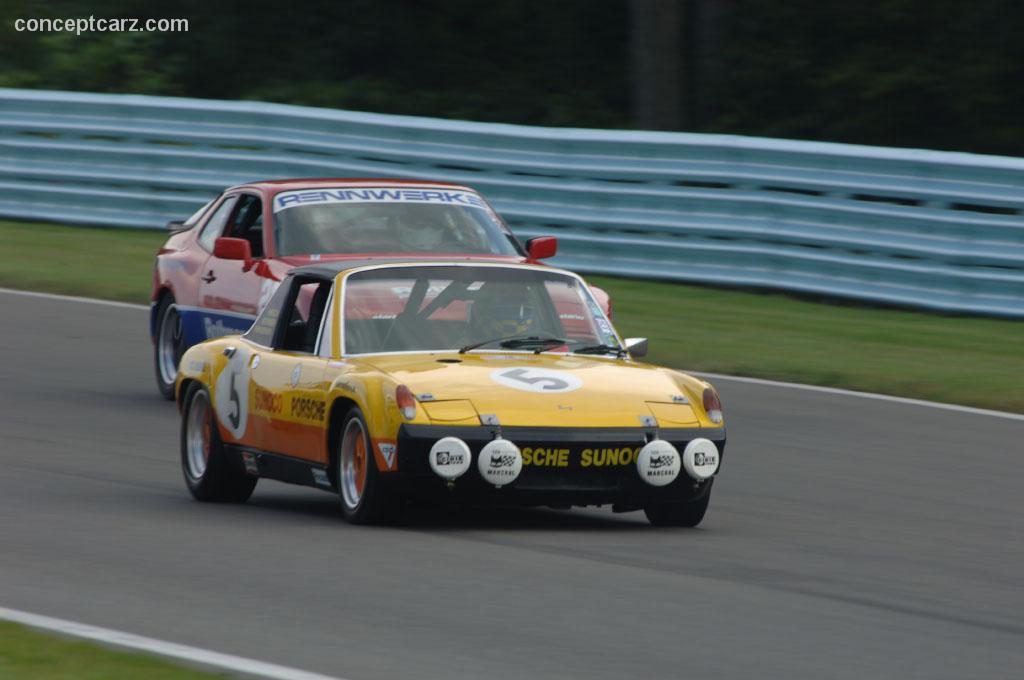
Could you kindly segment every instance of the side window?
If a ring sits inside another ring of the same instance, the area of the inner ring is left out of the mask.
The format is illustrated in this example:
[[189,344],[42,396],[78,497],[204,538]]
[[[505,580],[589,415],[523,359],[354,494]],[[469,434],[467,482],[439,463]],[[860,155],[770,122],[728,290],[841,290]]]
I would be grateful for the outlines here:
[[294,283],[290,304],[286,304],[289,314],[278,349],[292,352],[313,353],[316,348],[316,343],[332,286],[330,281],[308,280],[298,280]]
[[263,220],[262,201],[257,195],[245,194],[239,198],[236,209],[232,215],[226,235],[236,238],[246,239],[250,244],[253,258],[264,257],[263,238]]
[[232,196],[223,201],[213,214],[211,215],[198,238],[198,243],[207,251],[212,252],[215,240],[222,235],[222,232],[231,211],[238,197]]
[[291,290],[294,286],[292,278],[288,277],[277,289],[250,329],[244,336],[251,341],[267,347],[273,346],[274,337],[282,311],[289,299]]

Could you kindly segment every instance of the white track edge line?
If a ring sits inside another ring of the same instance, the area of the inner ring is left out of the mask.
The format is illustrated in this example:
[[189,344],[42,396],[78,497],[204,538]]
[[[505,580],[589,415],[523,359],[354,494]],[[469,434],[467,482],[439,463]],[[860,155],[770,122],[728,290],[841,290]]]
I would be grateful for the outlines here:
[[146,305],[93,298],[69,295],[29,291],[17,289],[4,288],[0,287],[0,293],[55,300],[60,301],[84,303],[123,308],[136,309],[150,309],[150,306]]
[[847,389],[787,382],[765,379],[695,371],[686,371],[697,376],[718,380],[732,381],[765,386],[786,388],[853,397],[911,405],[1001,418],[1013,420],[1024,421],[1024,414],[1014,413],[946,403],[868,392],[863,392]]
[[0,619],[56,633],[90,640],[116,647],[146,652],[165,657],[183,660],[206,667],[231,671],[276,680],[344,680],[340,678],[295,669],[279,665],[136,635],[124,632],[16,610],[0,607]]
[[[904,404],[1014,420],[1024,421],[1024,414],[1014,413],[904,397],[845,389],[748,377],[697,371],[686,371],[695,375],[760,385],[802,390],[899,403]],[[0,293],[4,293],[58,300],[78,302],[136,309],[149,309],[149,306],[91,298],[0,288]]]

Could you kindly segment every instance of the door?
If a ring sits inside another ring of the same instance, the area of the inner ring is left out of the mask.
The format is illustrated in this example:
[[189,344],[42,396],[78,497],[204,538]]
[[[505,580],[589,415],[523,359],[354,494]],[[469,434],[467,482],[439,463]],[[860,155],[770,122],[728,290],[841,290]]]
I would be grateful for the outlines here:
[[249,240],[254,262],[264,257],[262,200],[256,194],[239,194],[236,199],[219,233],[215,231],[209,234],[205,230],[200,239],[207,242],[211,253],[201,271],[199,290],[199,305],[202,311],[205,336],[209,338],[248,330],[259,311],[261,301],[266,302],[278,283],[260,273],[266,269],[242,261],[221,259],[212,253],[214,240],[222,236]]
[[329,386],[324,379],[328,358],[318,355],[318,341],[332,283],[327,281],[297,279],[291,281],[290,289],[284,297],[281,311],[277,313],[277,329],[274,335],[273,350],[261,350],[257,347],[250,362],[249,444],[262,450],[324,464],[328,462],[326,443],[327,391]]

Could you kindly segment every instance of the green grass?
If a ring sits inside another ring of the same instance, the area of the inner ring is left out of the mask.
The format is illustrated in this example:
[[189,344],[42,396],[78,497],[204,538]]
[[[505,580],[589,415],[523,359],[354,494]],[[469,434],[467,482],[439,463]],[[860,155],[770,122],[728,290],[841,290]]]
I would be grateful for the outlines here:
[[[611,293],[616,324],[623,335],[651,338],[650,361],[683,368],[849,388],[1024,413],[1024,322],[822,303],[775,293],[760,293],[594,276],[588,278]],[[0,286],[84,295],[146,303],[151,283],[153,256],[166,236],[163,232],[87,228],[0,222]]]
[[154,656],[138,653],[115,651],[90,642],[86,642],[45,635],[16,624],[0,622],[0,678],[7,680],[213,680],[227,677],[220,674],[211,674],[184,668]]
[[85,228],[34,223],[0,222],[0,287],[5,287],[103,298],[138,303],[147,303],[151,288],[155,253],[167,236],[166,232],[150,230]]

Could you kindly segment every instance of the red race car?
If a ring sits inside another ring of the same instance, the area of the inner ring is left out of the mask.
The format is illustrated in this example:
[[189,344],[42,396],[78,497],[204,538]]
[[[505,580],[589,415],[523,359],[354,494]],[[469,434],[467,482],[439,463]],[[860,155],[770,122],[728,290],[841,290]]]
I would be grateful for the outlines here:
[[[444,183],[388,179],[297,179],[254,182],[229,188],[186,221],[167,224],[173,232],[156,256],[150,328],[154,344],[154,361],[158,389],[168,399],[172,399],[179,358],[191,346],[209,338],[247,331],[289,269],[315,262],[368,257],[408,257],[409,253],[426,254],[451,261],[452,256],[479,261],[532,262],[555,255],[558,243],[554,237],[536,237],[521,244],[502,219],[478,193],[467,187]],[[608,312],[608,295],[595,288],[595,295]]]

